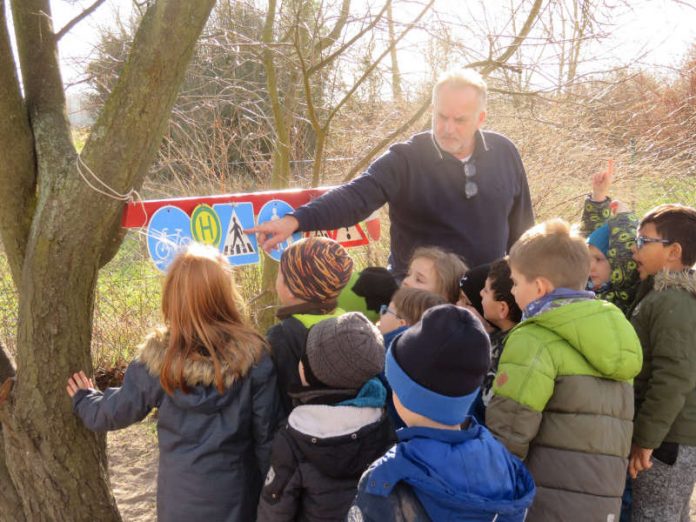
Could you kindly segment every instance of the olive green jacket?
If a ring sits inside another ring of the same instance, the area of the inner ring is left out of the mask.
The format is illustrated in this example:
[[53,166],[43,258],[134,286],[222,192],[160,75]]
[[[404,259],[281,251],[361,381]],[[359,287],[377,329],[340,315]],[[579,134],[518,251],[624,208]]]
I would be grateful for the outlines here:
[[639,292],[638,301],[632,312],[631,321],[641,341],[644,359],[643,368],[635,380],[636,408],[635,427],[633,439],[636,444],[644,448],[658,448],[663,441],[696,446],[696,273],[692,270],[680,272],[661,272],[640,288],[648,292]]
[[633,413],[633,389],[630,380],[641,370],[642,358],[639,341],[630,323],[615,305],[602,300],[585,300],[557,307],[523,321],[510,332],[502,355],[494,388],[494,396],[487,409],[486,420],[488,427],[514,454],[524,459],[537,484],[537,494],[527,520],[609,520],[612,513],[618,521],[631,438]]

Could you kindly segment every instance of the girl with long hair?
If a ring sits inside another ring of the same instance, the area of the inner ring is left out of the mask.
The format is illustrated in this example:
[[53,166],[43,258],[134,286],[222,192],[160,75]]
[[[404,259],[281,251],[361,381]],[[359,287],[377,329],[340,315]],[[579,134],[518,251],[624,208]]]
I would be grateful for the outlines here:
[[215,248],[193,244],[176,258],[169,267],[162,293],[164,325],[147,336],[135,359],[128,367],[121,387],[98,392],[84,372],[75,373],[68,381],[67,391],[72,398],[74,410],[89,430],[101,432],[123,428],[141,420],[154,408],[158,409],[157,427],[160,452],[157,501],[158,521],[163,522],[192,520],[245,521],[254,520],[262,478],[268,470],[271,441],[280,413],[276,377],[265,339],[248,324],[241,310],[242,300],[234,283],[231,267]]

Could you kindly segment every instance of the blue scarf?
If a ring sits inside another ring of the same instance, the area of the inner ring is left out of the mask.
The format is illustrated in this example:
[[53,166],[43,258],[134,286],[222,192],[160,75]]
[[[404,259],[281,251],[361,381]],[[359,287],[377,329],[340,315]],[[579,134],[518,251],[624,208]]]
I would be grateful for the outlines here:
[[364,384],[358,393],[354,398],[339,403],[336,405],[344,406],[367,407],[380,408],[384,407],[387,395],[387,391],[386,389],[378,377],[373,377]]
[[574,302],[588,300],[592,300],[596,298],[595,293],[591,291],[581,291],[564,288],[556,288],[551,292],[532,302],[523,310],[522,321],[540,314],[551,309],[556,308]]

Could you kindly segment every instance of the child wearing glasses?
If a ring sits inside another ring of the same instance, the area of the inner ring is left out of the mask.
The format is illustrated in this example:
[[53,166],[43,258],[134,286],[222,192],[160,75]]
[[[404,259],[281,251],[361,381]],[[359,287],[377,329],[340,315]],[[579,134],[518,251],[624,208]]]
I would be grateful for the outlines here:
[[631,321],[641,341],[643,352],[643,367],[635,381],[636,409],[629,472],[634,479],[633,488],[632,521],[659,520],[674,521],[689,520],[689,504],[696,479],[696,275],[693,266],[696,261],[696,209],[676,204],[665,204],[651,210],[641,219],[634,254],[641,280],[635,305],[631,311]]
[[455,254],[436,247],[422,247],[416,249],[410,260],[407,274],[401,285],[408,288],[420,288],[441,295],[448,303],[456,304],[460,295],[459,281],[469,268],[460,257]]
[[634,299],[639,280],[635,262],[632,257],[632,251],[638,220],[634,213],[623,203],[611,200],[608,195],[613,178],[613,165],[610,161],[609,168],[605,171],[594,174],[592,178],[592,191],[584,203],[581,221],[581,234],[586,237],[591,257],[590,275],[587,286],[587,290],[593,290],[598,297],[614,304],[626,313]]
[[521,322],[508,334],[493,387],[493,396],[486,410],[487,426],[510,451],[525,460],[537,486],[537,495],[529,512],[528,521],[562,520],[567,521],[618,520],[631,441],[633,405],[633,389],[631,381],[640,371],[642,358],[639,340],[629,321],[615,305],[598,299],[584,288],[590,271],[590,255],[583,238],[571,232],[569,224],[556,218],[528,230],[512,247],[509,256],[513,295],[523,313]]
[[[394,295],[389,305],[382,305],[380,312],[381,318],[377,326],[384,337],[384,348],[388,349],[394,339],[400,334],[419,321],[426,310],[435,306],[446,303],[445,299],[440,295],[424,290],[416,288],[407,288],[401,287]],[[391,390],[383,373],[381,378],[388,391],[387,404],[387,411],[397,429],[406,426],[396,412],[393,402]]]
[[383,336],[386,349],[393,339],[407,328],[419,321],[423,313],[428,309],[439,304],[443,304],[447,302],[442,296],[429,291],[416,288],[408,288],[402,287],[393,294],[392,299],[388,305],[382,305],[380,312],[380,319],[378,327]]

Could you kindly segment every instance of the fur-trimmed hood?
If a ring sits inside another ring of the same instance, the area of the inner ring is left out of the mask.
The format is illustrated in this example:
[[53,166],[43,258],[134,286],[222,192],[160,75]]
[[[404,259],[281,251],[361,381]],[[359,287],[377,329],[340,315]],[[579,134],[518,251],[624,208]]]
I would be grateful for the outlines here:
[[673,288],[685,290],[695,296],[696,296],[696,271],[692,269],[691,270],[677,271],[662,271],[655,275],[653,285],[653,289],[658,292]]
[[[172,397],[180,407],[211,410],[216,410],[226,405],[234,396],[238,381],[236,375],[245,376],[251,368],[231,369],[225,361],[221,361],[224,384],[226,390],[224,394],[220,396],[215,387],[215,376],[214,365],[211,359],[207,357],[187,360],[184,367],[183,376],[186,383],[190,388],[190,393],[184,393],[180,390],[176,390]],[[164,328],[158,328],[147,336],[139,348],[137,360],[144,365],[151,376],[159,379],[163,365],[168,343],[168,330]]]

